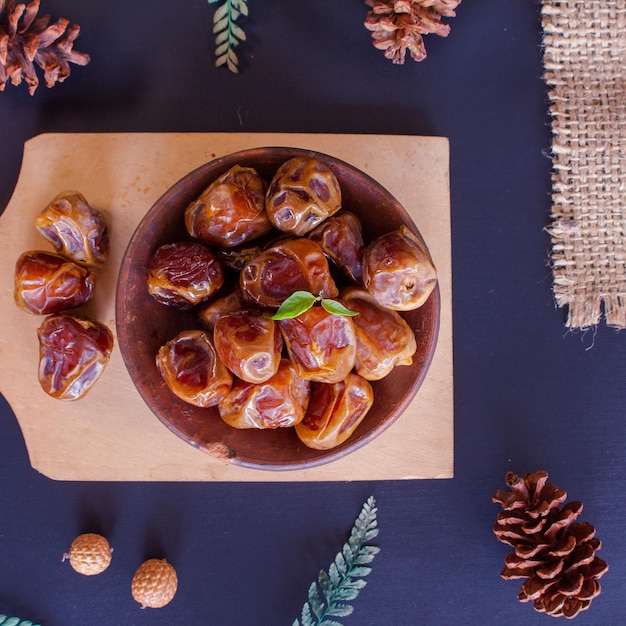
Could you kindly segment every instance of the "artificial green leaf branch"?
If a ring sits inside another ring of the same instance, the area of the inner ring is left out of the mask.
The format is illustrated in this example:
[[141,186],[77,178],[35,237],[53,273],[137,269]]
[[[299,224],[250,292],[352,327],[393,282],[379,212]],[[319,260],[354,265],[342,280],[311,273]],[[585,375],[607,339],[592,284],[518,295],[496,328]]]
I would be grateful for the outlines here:
[[378,535],[375,499],[371,495],[364,504],[354,524],[349,538],[330,566],[327,572],[323,570],[319,573],[317,582],[312,583],[308,592],[308,601],[304,604],[300,620],[296,619],[291,626],[342,626],[333,618],[347,616],[353,612],[353,607],[348,602],[353,601],[367,582],[362,579],[372,571],[370,565],[380,548],[366,544]]
[[0,626],[40,626],[39,624],[35,624],[29,620],[22,620],[17,617],[9,617],[4,614],[0,614]]
[[213,32],[215,36],[215,54],[216,58],[215,65],[219,67],[224,65],[233,73],[239,73],[239,61],[235,49],[241,42],[246,40],[246,35],[243,29],[236,23],[241,15],[248,16],[247,0],[207,0],[210,5],[221,1],[221,5],[216,10],[213,17]]
[[348,316],[354,316],[359,313],[348,309],[338,301],[314,295],[306,290],[299,290],[290,295],[281,305],[275,314],[265,316],[270,319],[275,320],[279,320],[297,317],[311,308],[315,303],[320,302],[321,306],[328,312],[332,314]]

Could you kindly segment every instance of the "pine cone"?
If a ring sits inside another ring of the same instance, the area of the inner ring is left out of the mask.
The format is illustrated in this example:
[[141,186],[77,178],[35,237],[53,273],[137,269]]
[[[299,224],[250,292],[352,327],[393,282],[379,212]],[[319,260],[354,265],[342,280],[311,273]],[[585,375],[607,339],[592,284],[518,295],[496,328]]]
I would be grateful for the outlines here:
[[557,617],[574,618],[579,612],[588,608],[592,600],[600,594],[599,578],[607,572],[609,566],[595,554],[601,547],[601,543],[595,536],[595,528],[587,522],[575,522],[584,507],[581,502],[573,501],[563,505],[567,497],[567,493],[547,482],[548,475],[544,470],[525,475],[523,479],[509,471],[506,476],[506,482],[512,491],[499,490],[493,495],[492,501],[500,504],[505,511],[498,514],[493,530],[498,540],[513,547],[514,553],[507,556],[501,575],[504,579],[526,578],[517,596],[521,602],[532,601],[536,610]]
[[407,50],[415,61],[421,61],[427,56],[422,35],[433,33],[444,37],[448,35],[450,30],[449,25],[441,23],[441,17],[455,17],[455,9],[462,0],[364,0],[372,9],[365,18],[365,27],[372,32],[373,46],[384,51],[384,56],[396,64],[404,64]]
[[10,0],[0,0],[0,91],[4,90],[7,80],[17,87],[24,79],[29,87],[29,92],[32,96],[40,83],[34,68],[36,63],[44,72],[44,79],[47,87],[52,87],[58,82],[63,82],[70,74],[69,63],[85,66],[90,60],[89,55],[72,50],[73,44],[80,31],[79,25],[73,25],[68,29],[69,20],[62,18],[49,26],[50,16],[37,17],[40,1],[34,0],[27,5]]

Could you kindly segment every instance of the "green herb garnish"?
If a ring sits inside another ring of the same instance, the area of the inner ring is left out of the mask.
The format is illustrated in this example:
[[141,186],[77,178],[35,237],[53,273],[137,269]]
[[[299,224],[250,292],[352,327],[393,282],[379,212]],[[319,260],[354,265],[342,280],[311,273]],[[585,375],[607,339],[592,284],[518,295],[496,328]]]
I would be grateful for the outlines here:
[[330,566],[328,572],[322,570],[319,574],[317,582],[312,583],[308,592],[308,601],[304,604],[300,620],[296,619],[291,626],[342,626],[333,618],[349,616],[353,611],[353,607],[346,603],[355,599],[367,582],[362,579],[371,572],[370,564],[381,548],[365,544],[378,535],[375,500],[371,495],[364,504],[347,541]]
[[347,316],[354,316],[359,313],[348,309],[338,301],[317,296],[307,291],[300,290],[295,292],[284,301],[274,315],[266,315],[267,318],[274,320],[279,320],[297,317],[311,308],[315,303],[320,302],[322,306],[328,313]]

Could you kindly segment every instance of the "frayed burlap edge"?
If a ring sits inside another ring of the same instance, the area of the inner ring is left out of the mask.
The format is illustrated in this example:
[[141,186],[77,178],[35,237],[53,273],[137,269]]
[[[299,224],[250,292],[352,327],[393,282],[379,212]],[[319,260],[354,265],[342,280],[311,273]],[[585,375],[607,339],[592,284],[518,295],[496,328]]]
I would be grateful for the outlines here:
[[551,256],[554,295],[557,306],[569,308],[566,325],[571,328],[585,328],[597,325],[603,318],[608,326],[626,329],[626,179],[624,175],[626,152],[626,0],[542,0],[544,78],[549,88],[550,111],[552,126],[552,223],[548,230],[552,244]]

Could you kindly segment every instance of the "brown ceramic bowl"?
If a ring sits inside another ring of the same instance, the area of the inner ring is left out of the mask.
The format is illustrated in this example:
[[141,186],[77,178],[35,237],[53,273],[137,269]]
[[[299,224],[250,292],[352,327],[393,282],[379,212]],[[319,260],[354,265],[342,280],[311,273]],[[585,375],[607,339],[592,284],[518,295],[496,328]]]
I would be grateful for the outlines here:
[[160,346],[185,329],[200,328],[194,309],[185,312],[172,309],[156,302],[147,291],[146,270],[150,256],[157,247],[165,243],[188,238],[184,226],[183,211],[213,180],[236,164],[253,167],[269,182],[279,165],[294,156],[312,156],[322,160],[332,168],[341,185],[344,208],[355,213],[361,220],[366,242],[403,224],[422,236],[401,204],[375,180],[352,166],[333,157],[302,149],[275,147],[267,147],[242,151],[216,159],[194,170],[171,187],[147,213],[132,236],[121,264],[116,295],[116,324],[118,343],[129,374],[142,398],[160,421],[178,436],[193,446],[237,465],[258,469],[277,470],[303,469],[335,460],[367,444],[399,418],[422,384],[434,352],[439,328],[440,296],[437,287],[422,308],[402,314],[418,336],[418,348],[411,366],[397,366],[385,379],[373,383],[375,398],[374,405],[350,439],[336,448],[326,451],[314,450],[302,445],[293,429],[259,430],[236,430],[222,421],[216,408],[201,409],[179,400],[166,386],[155,366],[155,356]]

